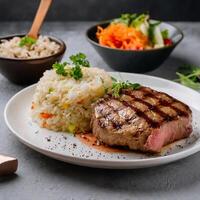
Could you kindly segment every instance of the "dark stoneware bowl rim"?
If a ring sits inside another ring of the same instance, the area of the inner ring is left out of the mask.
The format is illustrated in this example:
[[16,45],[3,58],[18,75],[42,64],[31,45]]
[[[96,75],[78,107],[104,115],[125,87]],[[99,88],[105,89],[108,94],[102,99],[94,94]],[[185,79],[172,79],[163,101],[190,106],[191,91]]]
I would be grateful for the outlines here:
[[177,27],[169,23],[163,22],[161,23],[166,25],[169,26],[170,26],[174,28],[178,34],[180,34],[181,37],[175,42],[174,41],[172,45],[171,45],[158,48],[142,50],[125,50],[114,48],[109,47],[101,45],[89,37],[89,32],[90,34],[91,30],[98,26],[106,25],[107,24],[111,22],[111,20],[108,20],[100,22],[99,23],[92,26],[86,30],[86,36],[88,41],[92,44],[101,48],[102,48],[114,51],[124,52],[137,53],[141,53],[150,52],[159,51],[164,49],[168,49],[176,47],[179,43],[183,40],[184,36],[183,32]]
[[[14,61],[19,62],[25,62],[34,61],[50,59],[61,55],[64,54],[65,50],[66,50],[66,46],[64,41],[56,37],[48,35],[44,35],[47,36],[51,40],[55,42],[60,45],[61,48],[60,48],[58,52],[52,55],[44,57],[38,58],[23,59],[19,58],[13,58],[1,57],[0,55],[0,60]],[[22,37],[26,35],[24,34],[12,34],[14,35],[9,35],[1,37],[0,36],[0,41],[6,39],[10,39],[14,37]]]

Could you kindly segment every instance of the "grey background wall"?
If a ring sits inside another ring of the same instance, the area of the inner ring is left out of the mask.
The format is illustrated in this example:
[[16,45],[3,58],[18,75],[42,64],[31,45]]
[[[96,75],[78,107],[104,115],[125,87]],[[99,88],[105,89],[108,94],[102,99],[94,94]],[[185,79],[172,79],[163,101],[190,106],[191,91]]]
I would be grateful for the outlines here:
[[[200,0],[53,0],[53,4],[46,20],[56,21],[61,20],[61,21],[82,20],[101,20],[116,17],[121,13],[128,12],[142,12],[149,11],[153,19],[154,18],[158,18],[163,20],[178,21],[200,21]],[[30,20],[32,20],[35,12],[39,3],[39,0],[0,0],[0,21]]]

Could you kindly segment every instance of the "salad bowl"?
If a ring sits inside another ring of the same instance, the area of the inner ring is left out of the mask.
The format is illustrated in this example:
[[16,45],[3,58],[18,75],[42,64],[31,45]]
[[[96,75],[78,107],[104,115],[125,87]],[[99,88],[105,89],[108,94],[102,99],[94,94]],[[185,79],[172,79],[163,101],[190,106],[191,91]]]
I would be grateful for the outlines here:
[[107,21],[94,25],[87,30],[86,36],[90,44],[94,47],[97,52],[110,67],[118,71],[125,72],[132,72],[141,73],[153,70],[160,66],[168,57],[179,43],[181,42],[184,36],[181,30],[174,26],[168,23],[163,22],[159,25],[161,30],[168,30],[169,38],[172,42],[172,44],[158,48],[154,48],[142,50],[127,50],[112,48],[106,46],[100,45],[96,36],[97,31],[99,26],[103,28],[107,27],[111,21]]

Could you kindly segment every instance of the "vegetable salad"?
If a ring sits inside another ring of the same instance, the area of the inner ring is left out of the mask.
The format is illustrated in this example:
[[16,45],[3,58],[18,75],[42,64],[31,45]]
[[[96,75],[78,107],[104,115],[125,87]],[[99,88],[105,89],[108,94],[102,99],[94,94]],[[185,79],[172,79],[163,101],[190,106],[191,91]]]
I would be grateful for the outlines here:
[[161,30],[160,26],[161,22],[159,21],[151,21],[149,14],[122,14],[120,18],[112,20],[108,26],[104,28],[100,26],[97,27],[97,31],[96,35],[99,42],[99,44],[112,48],[115,48],[125,50],[142,50],[147,49],[158,48],[163,47],[168,45],[172,45],[172,41],[169,37],[169,33],[167,29]]

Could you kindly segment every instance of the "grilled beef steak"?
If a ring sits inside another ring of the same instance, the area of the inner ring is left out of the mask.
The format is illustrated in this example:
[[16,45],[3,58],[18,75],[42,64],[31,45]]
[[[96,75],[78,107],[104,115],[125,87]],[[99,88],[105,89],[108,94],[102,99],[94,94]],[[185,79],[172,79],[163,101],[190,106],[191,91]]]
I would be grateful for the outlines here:
[[91,122],[93,133],[101,142],[111,146],[126,146],[133,150],[139,150],[147,152],[160,152],[162,147],[177,140],[188,137],[192,131],[192,112],[188,106],[174,98],[164,93],[145,87],[136,90],[128,89],[123,89],[119,97],[115,97],[111,94],[106,95],[105,97],[96,102],[93,106],[93,114]]

